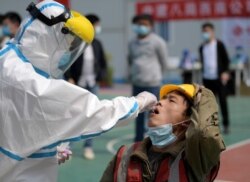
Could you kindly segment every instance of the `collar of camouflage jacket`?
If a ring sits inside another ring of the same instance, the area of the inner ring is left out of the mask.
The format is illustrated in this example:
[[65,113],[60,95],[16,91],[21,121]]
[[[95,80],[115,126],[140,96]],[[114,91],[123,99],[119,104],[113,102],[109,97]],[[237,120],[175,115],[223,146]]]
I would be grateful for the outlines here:
[[[145,138],[141,143],[132,153],[131,157],[137,157],[143,160],[147,160],[148,162],[148,152],[152,146],[152,144],[150,138],[148,137],[149,138]],[[185,145],[185,140],[181,140],[183,141],[178,141],[167,147],[163,150],[162,154],[165,155],[170,155],[174,157],[176,157],[183,149]]]

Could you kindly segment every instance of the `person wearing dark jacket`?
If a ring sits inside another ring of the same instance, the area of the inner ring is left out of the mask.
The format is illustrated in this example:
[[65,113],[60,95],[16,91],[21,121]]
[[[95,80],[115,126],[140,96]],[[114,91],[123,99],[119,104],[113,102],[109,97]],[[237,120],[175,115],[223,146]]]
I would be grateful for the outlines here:
[[209,23],[202,24],[202,35],[205,42],[199,47],[200,59],[202,64],[203,78],[203,82],[204,86],[210,89],[219,99],[223,120],[224,133],[227,134],[229,133],[229,118],[228,113],[227,96],[226,85],[229,79],[229,58],[226,49],[224,45],[220,40],[216,39],[213,24]]
[[[103,47],[101,43],[98,39],[95,38],[90,46],[87,47],[85,51],[75,62],[71,67],[65,76],[68,81],[79,86],[84,88],[97,95],[98,86],[98,82],[103,80],[105,77],[106,72],[107,68],[105,56]],[[84,148],[83,155],[86,159],[90,159],[88,160],[94,159],[95,156],[92,147],[93,140],[92,139],[88,139],[84,144]],[[93,14],[90,14],[85,17],[93,24],[93,25],[95,29],[95,33],[97,34],[101,33],[100,19],[98,16]]]
[[[93,50],[94,58],[94,64],[93,62],[95,77],[95,82],[103,81],[106,75],[107,68],[106,59],[104,54],[104,50],[102,44],[99,40],[95,38],[92,43],[91,46]],[[69,78],[69,81],[76,84],[80,81],[80,77],[81,77],[83,71],[82,67],[84,66],[84,55],[86,55],[86,53],[85,53],[81,55],[80,55],[78,59],[76,61],[71,67],[70,69],[70,73],[67,73],[66,77]]]

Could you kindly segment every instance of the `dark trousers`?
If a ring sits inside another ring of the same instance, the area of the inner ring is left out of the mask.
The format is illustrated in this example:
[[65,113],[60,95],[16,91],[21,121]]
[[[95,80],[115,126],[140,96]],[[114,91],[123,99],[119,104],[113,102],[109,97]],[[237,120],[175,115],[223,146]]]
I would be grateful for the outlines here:
[[[147,116],[148,118],[148,113],[144,112],[139,114],[136,120],[135,135],[135,142],[141,141],[144,139],[145,125],[145,121]],[[153,94],[158,98],[159,94],[160,86],[152,87],[145,87],[133,86],[133,96],[135,96],[140,93],[144,91],[147,91]]]
[[228,127],[229,125],[228,108],[227,101],[227,93],[226,86],[222,84],[220,80],[211,80],[203,79],[203,83],[205,87],[211,90],[214,94],[214,95],[218,97],[222,114],[223,120],[223,125],[224,127]]
[[182,75],[183,79],[183,83],[187,84],[191,84],[192,82],[192,71],[183,71]]

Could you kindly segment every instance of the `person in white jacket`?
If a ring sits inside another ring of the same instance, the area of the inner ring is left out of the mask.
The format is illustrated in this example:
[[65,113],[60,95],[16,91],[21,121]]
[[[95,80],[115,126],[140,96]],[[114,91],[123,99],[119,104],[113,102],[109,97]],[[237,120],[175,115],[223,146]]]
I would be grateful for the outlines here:
[[30,14],[22,23],[20,28],[16,36],[0,50],[0,126],[0,182],[28,181],[37,182],[55,182],[57,179],[57,173],[56,146],[64,142],[70,142],[97,136],[112,129],[118,123],[123,123],[129,119],[133,119],[142,111],[149,108],[156,102],[156,98],[147,92],[144,92],[135,97],[128,98],[124,97],[117,97],[112,100],[100,100],[88,91],[59,79],[64,72],[93,39],[94,33],[91,23],[82,15],[74,11],[70,11],[62,5],[56,2],[49,0],[40,2],[36,5],[32,2],[27,9]]

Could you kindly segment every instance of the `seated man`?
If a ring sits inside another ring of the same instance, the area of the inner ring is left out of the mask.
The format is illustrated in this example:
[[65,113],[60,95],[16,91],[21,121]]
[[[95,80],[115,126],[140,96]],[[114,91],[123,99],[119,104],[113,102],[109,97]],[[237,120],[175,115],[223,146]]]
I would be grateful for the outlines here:
[[104,182],[145,181],[150,182],[154,181],[159,182],[167,181],[172,182],[199,182],[214,181],[219,169],[220,154],[222,150],[225,150],[225,146],[219,130],[218,121],[218,107],[214,96],[211,91],[203,87],[196,85],[184,84],[182,85],[166,85],[161,88],[160,93],[160,100],[151,113],[148,124],[148,138],[144,139],[141,143],[136,143],[129,147],[122,146],[119,150],[117,154],[109,164],[102,177],[101,181]]

